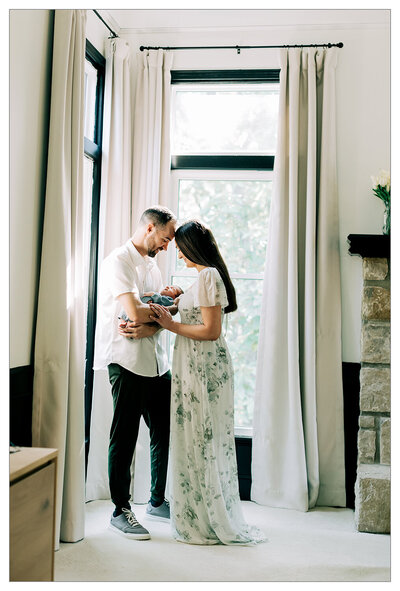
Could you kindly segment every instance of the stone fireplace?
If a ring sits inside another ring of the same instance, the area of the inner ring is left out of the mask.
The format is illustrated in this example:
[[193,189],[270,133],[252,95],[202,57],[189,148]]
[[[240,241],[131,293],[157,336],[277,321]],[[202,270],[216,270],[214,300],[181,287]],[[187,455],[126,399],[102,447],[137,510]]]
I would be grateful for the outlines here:
[[382,235],[348,235],[349,253],[362,256],[363,274],[361,345],[360,396],[357,473],[355,488],[355,520],[358,531],[374,533],[390,533],[390,440],[391,418],[390,389],[390,237]]

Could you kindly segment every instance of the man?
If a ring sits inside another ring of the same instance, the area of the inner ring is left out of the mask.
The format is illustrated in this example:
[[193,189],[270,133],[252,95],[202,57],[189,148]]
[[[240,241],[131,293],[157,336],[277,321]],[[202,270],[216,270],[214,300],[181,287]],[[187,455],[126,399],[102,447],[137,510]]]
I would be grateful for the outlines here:
[[[102,264],[99,282],[99,301],[96,334],[94,369],[108,368],[109,378],[112,388],[114,413],[110,433],[108,464],[109,482],[111,497],[115,507],[110,523],[110,529],[129,538],[138,539],[150,539],[150,534],[136,519],[130,505],[131,466],[142,415],[150,431],[151,473],[151,497],[145,513],[150,517],[164,520],[169,519],[169,506],[164,498],[167,472],[169,437],[170,390],[171,378],[166,351],[161,342],[158,326],[152,324],[149,317],[152,313],[148,304],[143,303],[139,298],[147,291],[159,291],[162,287],[161,274],[153,259],[162,250],[166,250],[174,237],[176,221],[174,214],[165,207],[155,206],[145,211],[132,238],[105,258]],[[130,320],[120,325],[119,318],[124,311]]]

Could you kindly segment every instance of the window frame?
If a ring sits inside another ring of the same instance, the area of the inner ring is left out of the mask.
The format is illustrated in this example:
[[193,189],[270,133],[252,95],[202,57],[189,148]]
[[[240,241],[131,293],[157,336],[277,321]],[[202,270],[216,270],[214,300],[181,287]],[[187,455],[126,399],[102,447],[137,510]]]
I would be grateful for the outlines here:
[[[245,154],[171,154],[171,185],[170,185],[174,211],[178,211],[179,181],[183,179],[192,179],[223,180],[227,179],[254,180],[272,180],[275,155]],[[171,85],[188,84],[196,85],[203,84],[253,84],[257,83],[280,84],[280,70],[171,70]],[[168,277],[193,276],[190,272],[180,272],[177,275],[175,266],[176,256],[173,248],[168,257]],[[253,428],[235,426],[235,436],[240,439],[251,439],[253,432]],[[248,274],[248,278],[260,279],[260,277]],[[239,274],[231,273],[232,278],[239,278]],[[245,278],[244,274],[240,274],[240,278]]]
[[192,83],[201,84],[208,84],[212,83],[223,84],[231,83],[235,84],[242,83],[257,83],[261,82],[270,83],[280,83],[280,69],[248,69],[242,70],[238,69],[232,70],[225,70],[171,70],[171,85]]
[[171,155],[171,170],[237,170],[245,170],[272,171],[274,166],[274,155]]
[[[171,209],[177,212],[179,204],[178,200],[179,196],[179,180],[199,180],[222,181],[226,180],[261,181],[272,181],[273,170],[254,170],[250,169],[228,170],[222,170],[218,168],[211,169],[209,168],[204,170],[194,169],[178,169],[171,171],[170,180],[170,193],[173,197],[171,205]],[[179,276],[196,277],[196,271],[183,269],[183,272],[175,273],[176,268],[175,266],[176,254],[175,249],[172,248],[167,250],[168,262],[168,276]],[[230,272],[231,278],[255,279],[259,279],[262,274],[250,273],[242,273]]]
[[[182,85],[188,86],[192,84],[197,86],[202,84],[211,85],[225,85],[230,84],[235,85],[258,84],[262,83],[269,84],[280,84],[280,69],[254,69],[252,70],[171,70],[171,87]],[[274,155],[254,154],[250,155],[242,154],[193,154],[187,155],[171,154],[171,170],[186,169],[197,170],[201,169],[206,170],[214,169],[229,170],[274,170]]]
[[90,441],[90,424],[92,404],[94,373],[93,368],[95,331],[97,312],[96,306],[97,298],[97,277],[98,255],[99,222],[100,206],[101,176],[103,121],[103,114],[106,61],[102,54],[86,39],[86,52],[85,57],[97,71],[96,99],[95,114],[94,141],[84,136],[84,157],[90,158],[93,163],[91,230],[88,293],[85,370],[84,400],[85,410],[85,467],[87,463]]

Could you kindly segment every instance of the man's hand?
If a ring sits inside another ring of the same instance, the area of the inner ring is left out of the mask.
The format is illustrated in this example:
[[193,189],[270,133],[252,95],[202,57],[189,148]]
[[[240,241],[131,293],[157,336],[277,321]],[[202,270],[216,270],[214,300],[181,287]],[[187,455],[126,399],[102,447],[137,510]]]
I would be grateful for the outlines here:
[[127,322],[120,322],[118,331],[120,335],[126,338],[137,340],[143,338],[152,336],[160,329],[159,325],[146,323],[144,324],[129,321]]

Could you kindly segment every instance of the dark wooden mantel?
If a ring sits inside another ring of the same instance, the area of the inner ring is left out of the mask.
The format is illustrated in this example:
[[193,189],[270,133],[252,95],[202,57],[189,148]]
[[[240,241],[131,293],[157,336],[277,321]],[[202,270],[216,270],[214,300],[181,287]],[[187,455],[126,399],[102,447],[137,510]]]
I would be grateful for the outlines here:
[[347,238],[349,245],[349,253],[352,255],[357,255],[368,258],[386,258],[390,259],[390,235],[360,234],[350,234]]

